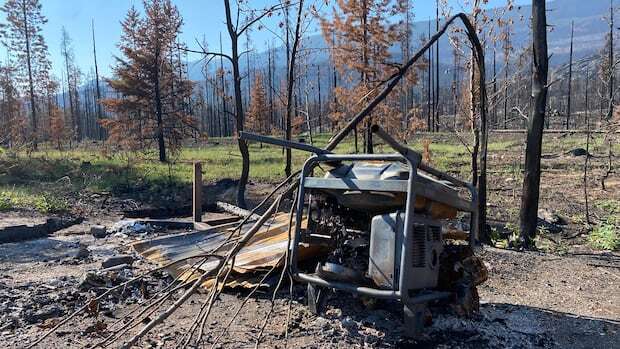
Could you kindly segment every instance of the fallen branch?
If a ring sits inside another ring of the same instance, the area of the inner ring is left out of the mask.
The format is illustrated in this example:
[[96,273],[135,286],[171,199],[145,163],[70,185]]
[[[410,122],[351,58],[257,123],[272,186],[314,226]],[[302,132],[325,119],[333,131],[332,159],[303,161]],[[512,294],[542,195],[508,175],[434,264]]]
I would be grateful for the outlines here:
[[249,294],[245,297],[232,316],[220,334],[215,338],[213,343],[211,347],[215,349],[215,347],[219,342],[220,338],[226,333],[237,318],[239,314],[243,307],[249,300],[258,290],[277,267],[286,255],[282,255],[281,259],[279,260],[277,264],[272,267],[261,279],[254,287]]
[[[290,261],[287,254],[286,263],[285,268],[289,277],[289,298],[287,314],[287,318],[285,330],[285,341],[284,348],[286,349],[288,346],[288,339],[291,316],[292,311],[293,291],[293,286],[294,280],[289,268]],[[291,213],[289,216],[288,239],[288,244],[287,253],[291,248],[292,237],[291,233],[293,221],[293,215],[294,209],[298,203],[298,196],[296,195],[291,209]]]
[[221,256],[216,256],[209,254],[201,254],[180,259],[141,274],[117,286],[111,288],[99,296],[89,301],[83,306],[70,315],[64,319],[38,339],[26,348],[29,349],[34,347],[69,321],[76,316],[87,309],[92,301],[97,301],[103,298],[109,294],[113,292],[137,281],[152,273],[163,270],[181,262],[191,259],[203,257],[214,257],[218,258]]
[[223,202],[217,201],[216,204],[217,207],[225,212],[233,214],[241,217],[248,218],[250,219],[248,220],[257,220],[261,217],[260,216],[255,214],[254,212],[241,208],[234,205]]
[[[160,306],[176,292],[190,284],[185,282],[173,288],[174,285],[183,277],[185,273],[180,273],[168,286],[153,295],[152,299],[155,299],[143,309],[137,315],[130,317],[133,312],[140,308],[138,307],[127,314],[122,318],[118,320],[109,327],[110,329],[122,323],[124,326],[118,330],[116,330],[107,337],[93,346],[92,348],[102,347],[106,347],[111,343],[107,343],[119,338],[130,330],[136,327],[141,321],[136,322],[136,320],[140,320],[146,312],[152,309],[145,317],[148,317],[158,310]],[[189,281],[200,268],[209,258],[205,258],[195,263],[190,267],[191,273],[185,279]],[[154,298],[159,295],[163,295],[158,298]],[[130,318],[128,322],[126,318]]]
[[126,349],[130,348],[142,337],[146,334],[153,328],[157,325],[162,322],[167,318],[189,298],[198,288],[205,281],[217,270],[224,264],[225,260],[220,256],[213,256],[221,259],[217,267],[209,272],[203,273],[185,293],[171,306],[164,312],[144,326],[140,332],[134,336],[128,341],[121,346],[121,348]]
[[[269,311],[265,317],[259,333],[256,340],[255,345],[255,349],[259,347],[261,339],[269,319],[272,313],[274,308],[276,295],[282,284],[284,277],[288,270],[289,260],[289,254],[291,238],[290,233],[292,226],[293,217],[297,200],[294,200],[294,204],[291,206],[289,214],[288,237],[287,248],[285,252],[285,264],[283,268],[279,279],[277,284],[274,289],[271,299],[270,307]],[[296,217],[296,219],[301,219],[301,217]],[[288,322],[287,325],[288,328]]]
[[[208,308],[204,314],[200,323],[200,329],[199,334],[197,340],[197,344],[199,344],[203,336],[205,327],[206,327],[206,322],[210,314],[214,304],[217,298],[221,292],[217,286],[214,293],[209,301]],[[225,285],[230,275],[234,268],[236,253],[231,260],[230,266],[227,271],[222,281],[222,287]],[[270,216],[279,210],[282,200],[286,194],[281,194],[272,205],[272,212]],[[216,281],[216,286],[220,275],[218,274]],[[264,223],[260,226],[264,225]]]
[[[218,263],[217,267],[206,273],[196,280],[190,288],[169,308],[164,312],[144,326],[141,330],[128,341],[121,346],[122,349],[126,349],[130,348],[135,344],[152,329],[170,316],[178,308],[207,280],[216,273],[216,280],[218,280],[223,270],[223,266],[229,264],[236,255],[259,230],[263,225],[275,212],[282,197],[291,190],[290,188],[284,193],[279,195],[279,197],[260,218],[243,236],[235,245],[223,260]],[[213,290],[217,290],[216,286]]]

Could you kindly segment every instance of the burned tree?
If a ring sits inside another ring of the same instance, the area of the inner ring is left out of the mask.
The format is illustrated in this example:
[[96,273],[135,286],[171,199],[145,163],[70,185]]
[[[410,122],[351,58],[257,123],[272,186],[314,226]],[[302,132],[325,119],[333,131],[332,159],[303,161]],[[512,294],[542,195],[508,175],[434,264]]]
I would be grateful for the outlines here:
[[43,25],[48,21],[42,13],[42,7],[39,0],[7,0],[0,10],[6,13],[7,23],[2,25],[3,43],[13,55],[15,65],[18,69],[17,80],[20,90],[27,94],[30,108],[31,118],[33,147],[37,149],[38,139],[38,126],[39,118],[37,104],[37,98],[44,94],[45,86],[49,76],[50,64],[48,56],[48,48],[42,35]]
[[[351,114],[358,110],[360,105],[372,99],[377,93],[377,89],[389,77],[394,73],[393,58],[389,51],[390,47],[403,37],[403,28],[402,23],[391,23],[388,19],[388,14],[396,15],[404,12],[407,8],[391,1],[363,0],[365,1],[339,1],[334,9],[334,16],[320,18],[323,36],[332,52],[333,61],[343,79],[350,83],[341,85],[333,91],[343,109],[332,113],[331,118],[337,123],[344,123],[346,114]],[[378,122],[394,132],[393,124],[399,126],[396,130],[400,131],[402,124],[398,108],[393,101],[385,101],[365,123],[364,151],[368,153],[373,153],[371,125]],[[415,80],[414,72],[409,72],[411,79]]]
[[75,62],[75,57],[72,45],[72,41],[63,25],[61,33],[61,54],[63,58],[67,87],[66,85],[69,104],[69,118],[71,125],[71,139],[75,139],[77,142],[81,141],[83,133],[81,116],[79,112],[79,86],[81,73]]
[[571,107],[572,84],[573,66],[573,50],[574,28],[574,22],[571,22],[571,37],[570,42],[569,65],[568,82],[567,101],[566,122],[566,126],[567,131],[570,127]]
[[[96,106],[95,104],[97,120],[100,120],[104,118],[101,102],[102,97],[100,85],[100,79],[98,66],[97,59],[97,54],[96,47],[95,34],[94,19],[92,22],[92,30],[93,52],[94,66],[95,72],[96,94]],[[97,132],[97,136],[99,139],[103,139],[103,130],[98,122],[96,126]]]
[[[237,193],[237,203],[241,208],[246,208],[245,194],[245,190],[249,177],[249,169],[250,165],[249,156],[249,149],[246,141],[238,137],[240,133],[244,131],[245,121],[244,106],[241,85],[242,75],[241,77],[240,66],[239,38],[264,17],[272,14],[282,8],[288,6],[288,2],[285,4],[280,4],[258,11],[246,8],[237,7],[237,18],[233,17],[230,2],[229,0],[224,0],[227,33],[228,32],[231,44],[231,54],[229,55],[222,52],[221,47],[219,53],[208,51],[206,47],[201,47],[202,51],[195,51],[209,57],[219,57],[221,65],[221,74],[224,74],[222,61],[224,58],[228,60],[232,67],[235,111],[234,115],[237,138],[237,142],[242,158],[242,168]],[[241,12],[248,14],[246,22],[240,23]],[[222,77],[222,85],[225,86],[223,75]],[[238,6],[243,5],[239,2]]]
[[[292,120],[294,112],[293,94],[295,79],[295,65],[297,57],[297,52],[301,38],[301,26],[303,6],[303,0],[300,0],[295,28],[293,40],[292,50],[288,53],[289,41],[288,14],[288,7],[287,10],[286,30],[287,46],[287,69],[287,82],[286,105],[285,136],[286,139],[290,141],[292,137]],[[290,177],[292,170],[292,156],[291,149],[286,148],[286,153],[285,175]]]
[[548,58],[547,39],[546,4],[544,0],[532,0],[532,39],[533,75],[532,93],[533,99],[531,115],[528,120],[523,185],[520,213],[520,239],[523,247],[531,247],[536,233],[540,189],[542,141],[547,101]]
[[189,135],[194,127],[194,119],[181,108],[174,107],[182,104],[191,94],[194,83],[176,74],[177,62],[173,53],[177,46],[176,40],[182,26],[182,19],[176,7],[168,0],[150,0],[145,2],[145,15],[143,19],[134,8],[130,9],[123,24],[123,35],[120,47],[124,57],[117,59],[117,64],[114,68],[114,78],[107,81],[120,97],[103,100],[105,107],[116,114],[116,118],[103,120],[103,125],[110,133],[110,139],[118,144],[135,143],[141,148],[151,147],[151,140],[156,144],[160,161],[164,162],[168,160],[168,150],[178,150],[183,139]]

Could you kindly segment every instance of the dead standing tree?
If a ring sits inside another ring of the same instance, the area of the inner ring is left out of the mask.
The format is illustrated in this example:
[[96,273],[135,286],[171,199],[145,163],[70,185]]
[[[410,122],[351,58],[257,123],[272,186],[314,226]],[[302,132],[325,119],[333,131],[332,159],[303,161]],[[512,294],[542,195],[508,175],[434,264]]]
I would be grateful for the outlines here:
[[[195,119],[182,108],[176,108],[191,95],[194,83],[177,74],[176,68],[179,60],[173,59],[171,63],[168,57],[174,57],[174,51],[183,21],[177,9],[170,0],[149,0],[144,2],[144,15],[141,17],[135,8],[131,8],[123,22],[123,34],[120,46],[124,59],[118,59],[114,71],[114,78],[107,81],[120,97],[107,99],[102,102],[109,111],[116,113],[116,119],[102,119],[103,126],[108,129],[110,137],[108,141],[124,142],[138,140],[141,148],[150,147],[149,141],[156,143],[160,162],[168,162],[168,152],[174,153],[181,148],[183,140],[188,137],[195,128]],[[137,134],[133,131],[130,127],[135,127]]]
[[532,0],[533,71],[532,93],[533,99],[531,115],[528,121],[523,186],[520,213],[520,241],[523,247],[531,247],[536,233],[540,190],[540,181],[541,171],[540,167],[544,124],[547,101],[548,60],[547,37],[546,6],[545,0]]
[[[298,10],[292,49],[288,58],[287,85],[286,121],[285,134],[286,140],[290,141],[292,137],[292,128],[291,121],[293,117],[294,111],[293,95],[295,79],[295,65],[299,43],[301,39],[301,26],[303,6],[303,0],[300,0],[298,6]],[[291,175],[292,157],[291,148],[286,148],[286,158],[285,173],[287,177]],[[287,27],[287,44],[288,42],[288,25]]]
[[16,81],[22,95],[27,94],[30,106],[32,131],[32,143],[35,150],[38,144],[39,130],[39,118],[37,104],[37,99],[44,94],[44,87],[47,83],[50,67],[48,48],[42,35],[43,25],[48,21],[42,13],[42,7],[39,0],[7,0],[0,9],[6,14],[6,23],[0,26],[0,33],[3,37],[3,43],[12,54],[12,64],[17,68]]
[[97,53],[96,49],[95,32],[94,21],[93,19],[91,25],[92,33],[93,55],[94,62],[94,66],[96,89],[96,106],[95,104],[96,111],[97,123],[96,127],[97,133],[97,138],[100,140],[104,138],[103,128],[99,125],[99,120],[104,119],[103,110],[101,104],[102,97],[100,85],[100,79],[98,66],[97,59]]
[[[249,149],[246,141],[238,137],[244,129],[245,119],[243,99],[241,86],[240,57],[248,52],[239,52],[239,38],[254,25],[266,16],[270,16],[274,13],[284,8],[287,4],[277,4],[259,11],[243,9],[238,5],[236,9],[236,16],[233,17],[231,5],[229,0],[224,0],[227,30],[231,43],[231,51],[230,55],[222,52],[214,52],[208,51],[206,47],[201,47],[201,51],[187,50],[186,51],[203,54],[210,59],[217,57],[224,58],[229,61],[232,67],[235,111],[234,115],[238,147],[242,158],[242,167],[237,194],[237,205],[243,208],[247,207],[245,196],[245,190],[249,177],[249,170],[250,164],[249,153]],[[242,12],[247,12],[247,19],[244,23],[239,23]]]

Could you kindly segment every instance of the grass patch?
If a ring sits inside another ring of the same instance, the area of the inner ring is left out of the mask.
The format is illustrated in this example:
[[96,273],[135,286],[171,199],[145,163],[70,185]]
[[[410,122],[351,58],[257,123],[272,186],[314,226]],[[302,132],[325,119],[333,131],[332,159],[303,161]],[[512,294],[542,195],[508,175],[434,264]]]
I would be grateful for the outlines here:
[[618,231],[618,227],[614,224],[607,222],[602,224],[595,227],[588,237],[588,241],[591,247],[596,249],[609,250],[614,251],[620,249],[620,235]]
[[596,207],[604,212],[606,216],[603,222],[597,225],[592,231],[588,237],[588,242],[591,247],[595,249],[610,250],[614,251],[620,249],[620,201],[608,199],[610,200],[602,200],[596,203]]
[[[59,151],[41,146],[39,151],[31,153],[14,152],[9,150],[0,154],[0,191],[11,192],[11,198],[1,198],[0,209],[5,210],[27,206],[43,211],[61,210],[63,206],[55,197],[71,197],[67,193],[74,194],[82,191],[107,192],[117,196],[124,196],[145,201],[161,201],[162,197],[174,199],[181,190],[189,191],[192,180],[192,163],[200,160],[203,164],[203,177],[206,182],[226,178],[238,178],[241,171],[241,158],[235,140],[230,138],[211,138],[208,144],[189,144],[166,163],[159,162],[154,151],[144,153],[112,152],[105,147],[88,145],[73,150]],[[463,144],[453,135],[445,133],[419,135],[407,145],[422,153],[422,139],[430,139],[431,166],[467,180],[471,178],[471,155]],[[250,154],[250,181],[276,183],[285,178],[284,170],[285,154],[281,147],[251,142],[249,146]],[[491,139],[488,146],[490,154],[503,156],[514,151],[521,146],[521,138],[499,136]],[[491,156],[489,166],[498,172],[508,174],[516,179],[520,178],[521,170],[518,164],[496,166],[495,159]],[[354,138],[350,135],[335,149],[335,153],[355,153]],[[300,169],[309,153],[293,150],[293,169]],[[320,134],[313,137],[315,147],[324,147],[329,141],[331,134]],[[394,153],[388,145],[377,144],[375,149],[376,153]],[[581,142],[566,137],[554,141],[570,145]],[[359,150],[362,150],[362,137],[359,138]],[[42,193],[59,193],[63,195],[46,195]],[[31,199],[18,199],[23,196]]]
[[612,200],[601,200],[596,203],[596,207],[602,210],[606,213],[610,215],[615,215],[620,214],[620,201]]
[[8,195],[5,194],[5,192],[0,192],[0,211],[6,211],[10,210],[14,208],[13,204]]
[[69,207],[68,203],[64,199],[49,193],[36,194],[21,190],[5,190],[0,192],[0,211],[4,211],[16,209],[34,209],[39,212],[44,213],[60,213],[68,211]]

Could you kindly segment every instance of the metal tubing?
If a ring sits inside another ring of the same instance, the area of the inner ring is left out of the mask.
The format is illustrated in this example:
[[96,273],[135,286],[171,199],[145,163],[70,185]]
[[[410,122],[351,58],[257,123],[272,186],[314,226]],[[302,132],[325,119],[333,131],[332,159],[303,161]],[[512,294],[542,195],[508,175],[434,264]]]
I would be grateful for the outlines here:
[[402,155],[395,153],[391,154],[324,154],[318,155],[314,157],[316,162],[342,161],[349,161],[372,160],[395,161],[406,161]]
[[436,291],[434,292],[421,294],[408,298],[408,302],[407,304],[411,305],[425,303],[436,300],[444,299],[448,298],[452,296],[452,293],[448,292],[444,292]]
[[317,154],[327,154],[331,153],[331,152],[308,144],[285,140],[273,137],[270,137],[242,131],[240,134],[240,139],[248,141],[255,141],[268,144],[305,151]]
[[463,181],[448,174],[434,168],[430,167],[430,166],[423,163],[420,163],[418,168],[426,172],[435,176],[440,179],[448,181],[458,186],[468,188],[471,184]]
[[422,158],[421,154],[409,148],[404,146],[401,144],[386,132],[379,126],[375,124],[372,127],[372,132],[375,133],[390,146],[404,157],[417,163],[421,163]]
[[368,287],[358,286],[341,282],[325,280],[319,277],[303,273],[299,273],[293,276],[298,280],[329,288],[333,288],[369,296],[384,299],[400,299],[401,295],[399,290],[382,290]]
[[316,162],[317,154],[307,159],[303,166],[300,176],[300,181],[295,219],[295,228],[294,233],[292,236],[292,241],[289,246],[289,265],[290,271],[293,276],[297,276],[297,252],[298,246],[301,236],[301,226],[303,214],[305,191],[305,187],[304,185],[305,179]]

